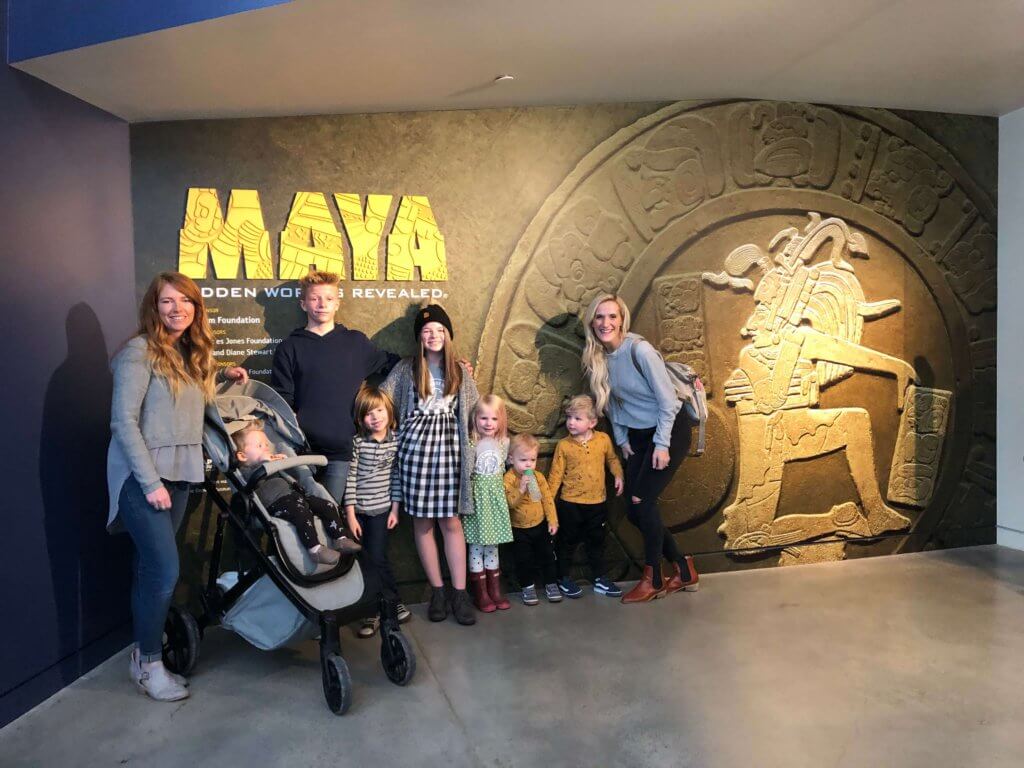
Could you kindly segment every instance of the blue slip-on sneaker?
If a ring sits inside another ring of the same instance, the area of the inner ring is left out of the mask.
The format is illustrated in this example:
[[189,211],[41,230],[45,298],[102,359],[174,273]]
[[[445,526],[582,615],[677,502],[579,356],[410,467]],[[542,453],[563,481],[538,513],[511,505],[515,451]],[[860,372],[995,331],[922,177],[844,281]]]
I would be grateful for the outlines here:
[[576,582],[569,577],[565,577],[558,582],[558,587],[563,595],[571,599],[577,599],[583,596],[583,590]]
[[593,588],[595,593],[611,597],[621,597],[623,593],[619,586],[605,577],[602,576],[595,579],[593,583]]
[[522,592],[522,601],[524,605],[531,606],[539,604],[539,600],[536,588],[533,584],[524,588]]

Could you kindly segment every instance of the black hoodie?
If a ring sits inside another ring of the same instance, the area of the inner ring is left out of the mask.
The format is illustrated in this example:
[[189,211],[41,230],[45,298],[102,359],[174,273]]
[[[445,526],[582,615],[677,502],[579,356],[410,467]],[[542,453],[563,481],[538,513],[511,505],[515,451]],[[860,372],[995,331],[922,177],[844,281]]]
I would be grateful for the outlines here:
[[325,455],[330,460],[350,461],[352,453],[352,439],[355,433],[354,400],[363,381],[374,373],[387,373],[400,358],[379,348],[361,332],[348,329],[339,324],[322,336],[301,328],[294,331],[278,345],[273,360],[271,385],[293,409],[314,453]]

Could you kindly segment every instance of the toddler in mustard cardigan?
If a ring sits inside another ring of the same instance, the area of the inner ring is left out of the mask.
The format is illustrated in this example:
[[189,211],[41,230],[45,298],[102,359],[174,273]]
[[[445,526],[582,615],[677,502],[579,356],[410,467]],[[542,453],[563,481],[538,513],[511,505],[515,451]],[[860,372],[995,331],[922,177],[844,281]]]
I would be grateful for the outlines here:
[[522,598],[524,605],[535,605],[539,602],[536,587],[539,576],[542,580],[547,600],[552,603],[562,601],[562,596],[556,582],[555,557],[552,538],[558,531],[558,520],[553,498],[543,475],[535,470],[539,447],[537,439],[529,434],[518,434],[511,439],[509,447],[509,460],[512,466],[504,475],[504,487],[508,503],[513,539],[513,552],[519,580],[523,588]]
[[580,542],[584,544],[595,594],[619,598],[623,592],[604,572],[604,560],[607,519],[606,469],[613,478],[616,495],[623,493],[623,470],[608,434],[594,430],[597,424],[596,406],[592,398],[584,394],[571,398],[566,408],[566,427],[569,435],[557,444],[551,466],[548,485],[556,503],[557,514],[561,526],[556,540],[558,587],[563,594],[571,598],[582,597],[582,590],[570,575],[573,552]]

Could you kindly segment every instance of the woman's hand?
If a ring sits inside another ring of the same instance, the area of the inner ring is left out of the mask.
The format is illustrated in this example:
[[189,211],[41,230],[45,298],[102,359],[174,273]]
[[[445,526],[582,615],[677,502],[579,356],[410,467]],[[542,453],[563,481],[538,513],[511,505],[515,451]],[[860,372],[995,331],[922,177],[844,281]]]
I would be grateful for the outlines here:
[[658,470],[664,469],[669,465],[670,458],[668,450],[658,447],[653,451],[652,464],[653,469]]
[[249,379],[248,371],[244,367],[238,366],[234,366],[224,370],[224,375],[227,379],[245,384]]
[[620,448],[623,458],[628,460],[633,454],[632,449],[628,441],[620,445]]
[[399,518],[397,509],[393,509],[388,513],[387,524],[387,529],[392,530],[398,526],[399,522]]
[[171,500],[169,492],[162,484],[159,488],[149,493],[145,496],[147,502],[157,510],[167,510],[171,508]]
[[621,496],[624,491],[624,479],[621,477],[614,477],[614,487],[616,492],[616,496]]

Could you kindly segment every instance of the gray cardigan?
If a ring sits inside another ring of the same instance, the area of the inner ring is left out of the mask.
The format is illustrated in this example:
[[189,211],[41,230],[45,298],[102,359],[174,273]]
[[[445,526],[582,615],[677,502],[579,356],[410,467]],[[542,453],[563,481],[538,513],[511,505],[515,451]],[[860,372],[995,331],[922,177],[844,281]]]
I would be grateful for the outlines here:
[[[111,412],[111,440],[108,452],[107,473],[109,497],[108,529],[113,531],[122,487],[130,474],[134,475],[144,493],[150,493],[162,486],[161,478],[198,482],[202,480],[202,441],[205,400],[202,390],[196,386],[184,386],[175,399],[164,378],[154,374],[148,355],[145,337],[137,336],[130,340],[112,361],[113,393]],[[191,476],[196,467],[200,468],[198,477]]]
[[[458,396],[457,407],[460,447],[461,475],[459,510],[459,515],[470,515],[474,513],[471,480],[474,462],[472,458],[469,437],[469,423],[470,415],[479,397],[476,382],[463,365],[463,377]],[[395,405],[395,415],[400,422],[417,408],[419,399],[414,382],[411,358],[403,358],[392,370],[380,388],[391,396]]]

